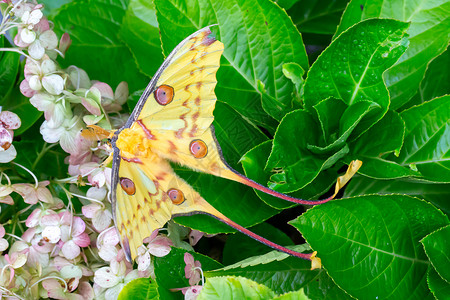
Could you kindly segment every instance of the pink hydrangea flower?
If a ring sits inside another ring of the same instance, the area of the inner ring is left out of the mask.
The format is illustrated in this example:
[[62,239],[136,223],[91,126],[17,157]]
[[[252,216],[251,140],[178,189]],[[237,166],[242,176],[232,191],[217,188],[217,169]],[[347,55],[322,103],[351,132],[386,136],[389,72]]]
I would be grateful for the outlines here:
[[200,281],[201,277],[201,264],[199,261],[195,261],[193,257],[190,253],[186,252],[184,256],[184,260],[186,264],[185,269],[185,277],[189,279],[189,283],[191,286],[195,285]]
[[106,299],[117,299],[118,296],[123,287],[129,282],[134,279],[139,278],[138,272],[137,270],[127,271],[126,265],[124,261],[116,264],[113,264],[109,267],[103,267],[99,269],[95,272],[94,279],[95,284],[106,290],[104,295]]
[[34,185],[26,183],[13,184],[12,186],[14,190],[21,195],[26,203],[31,204],[36,204],[39,200],[46,203],[50,203],[54,200],[50,192],[46,187],[51,182],[47,181],[39,182],[37,189]]
[[104,260],[109,262],[118,257],[119,248],[118,250],[117,246],[119,243],[119,236],[114,226],[103,231],[98,237],[97,242],[97,246],[99,250],[98,255]]
[[82,128],[82,125],[78,116],[73,116],[75,117],[67,119],[60,125],[59,125],[52,121],[52,119],[44,121],[40,128],[40,131],[45,141],[49,143],[55,143],[59,141],[61,146],[66,153],[71,153],[75,151],[76,144],[75,141],[76,136],[79,135]]
[[166,236],[158,235],[159,230],[157,228],[151,235],[151,236],[144,239],[143,242],[148,244],[147,246],[141,245],[138,249],[138,258],[137,256],[138,270],[143,271],[149,268],[151,263],[151,255],[158,257],[162,257],[170,253],[171,249],[173,245],[172,241],[168,238]]
[[40,233],[37,233],[36,228],[31,228],[26,230],[22,236],[23,241],[17,241],[13,243],[10,249],[10,253],[22,253],[27,255],[27,265],[35,268],[38,266],[47,266],[49,262],[49,254],[55,246],[45,241]]
[[[104,230],[110,226],[112,219],[112,214],[110,209],[106,205],[102,205],[97,202],[93,202],[90,204],[82,207],[82,212],[84,216],[92,220],[92,224],[97,231],[100,232]],[[107,190],[103,187],[104,188],[91,187],[87,192],[86,196],[89,198],[95,199],[100,202],[105,200],[107,194]]]
[[0,223],[0,252],[2,252],[6,250],[9,246],[9,244],[7,240],[2,237],[4,237],[6,232],[5,233],[5,228]]

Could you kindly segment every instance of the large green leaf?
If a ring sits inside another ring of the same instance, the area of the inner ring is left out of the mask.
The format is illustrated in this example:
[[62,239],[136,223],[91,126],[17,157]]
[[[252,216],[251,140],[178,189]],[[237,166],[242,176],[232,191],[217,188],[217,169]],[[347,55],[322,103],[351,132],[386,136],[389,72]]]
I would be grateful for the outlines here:
[[3,110],[11,111],[17,114],[21,120],[21,127],[13,132],[16,135],[20,135],[36,123],[42,114],[43,113],[39,111],[30,103],[29,98],[25,97],[20,91],[19,86],[19,81],[12,89],[10,93],[5,98],[0,101],[0,105],[3,106]]
[[403,148],[401,150],[399,157],[393,159],[399,164],[403,166],[413,165],[427,180],[439,182],[450,182],[450,96],[443,96],[414,107],[402,112],[401,116],[405,122],[406,130]]
[[305,287],[305,292],[309,299],[316,300],[320,300],[325,299],[330,300],[334,300],[355,299],[340,289],[332,279],[326,272],[323,268],[315,278],[316,279],[312,281],[307,285]]
[[441,277],[449,283],[450,283],[450,243],[449,236],[450,238],[450,226],[446,226],[446,227],[439,229],[425,237],[421,242],[429,259],[433,266]]
[[14,86],[18,76],[19,70],[20,57],[19,53],[9,52],[2,53],[0,64],[0,105],[2,105],[3,100],[9,93]]
[[118,300],[126,300],[130,299],[137,300],[156,300],[160,299],[158,292],[158,286],[155,280],[153,280],[150,278],[138,278],[133,280],[126,285],[121,291],[119,295]]
[[426,70],[427,66],[432,59],[441,53],[447,48],[450,37],[450,19],[449,14],[450,6],[450,2],[445,0],[417,1],[413,0],[354,0],[348,6],[342,18],[341,23],[335,36],[337,36],[346,29],[362,20],[373,18],[392,18],[403,21],[412,23],[407,32],[409,36],[410,44],[407,51],[393,67],[384,74],[385,81],[388,87],[391,100],[391,108],[397,109],[410,100],[417,90]]
[[260,123],[267,123],[267,119],[258,108],[260,97],[257,84],[259,79],[264,85],[267,93],[262,99],[262,106],[269,115],[280,120],[286,112],[292,110],[292,97],[293,85],[291,81],[283,76],[282,69],[283,64],[289,62],[298,63],[304,70],[308,69],[308,62],[305,49],[300,34],[284,10],[269,0],[246,1],[242,0],[223,1],[189,0],[180,5],[177,1],[169,0],[156,0],[156,4],[158,20],[160,26],[165,53],[167,53],[186,36],[207,25],[218,24],[213,30],[219,33],[219,39],[225,44],[224,57],[218,73],[218,85],[217,94],[219,99],[223,100],[247,117]]
[[323,265],[336,283],[349,294],[356,298],[403,299],[408,297],[412,298],[423,299],[429,295],[426,279],[428,270],[431,266],[419,242],[426,235],[443,226],[449,224],[448,218],[441,212],[426,202],[418,199],[403,195],[369,195],[332,201],[309,210],[299,218],[291,222],[302,234],[321,259]]
[[[344,147],[349,137],[357,126],[365,116],[379,108],[379,105],[371,101],[359,101],[353,105],[346,107],[340,116],[339,125],[338,123],[339,129],[332,130],[335,125],[328,120],[329,114],[337,105],[331,105],[331,107],[323,108],[329,105],[329,100],[333,99],[335,98],[329,98],[321,102],[314,107],[318,114],[322,129],[324,133],[326,142],[324,147],[313,145],[308,145],[308,147],[312,152],[320,154],[325,153],[330,153]],[[339,113],[340,110],[333,112],[333,114]],[[326,129],[327,125],[332,127]],[[329,135],[325,135],[327,131]]]
[[[318,278],[319,274],[325,271],[318,269],[311,271],[311,262],[299,259],[277,251],[273,251],[264,255],[251,257],[232,265],[226,267],[222,269],[205,272],[207,278],[215,276],[225,276],[229,275],[246,277],[267,286],[277,293],[285,293],[291,291],[295,291],[307,286]],[[307,248],[304,244],[289,248],[302,252]]]
[[450,61],[450,51],[446,49],[446,51],[434,59],[428,66],[425,76],[420,85],[418,93],[407,103],[407,107],[403,106],[402,108],[408,108],[414,105],[420,104],[433,99],[450,93],[450,85],[448,84],[450,81],[450,73],[449,69]]
[[141,71],[148,76],[152,76],[156,72],[163,61],[163,57],[162,53],[161,44],[155,8],[153,2],[141,0],[131,0],[127,8],[119,34],[120,38],[125,42],[135,59],[140,71]]
[[74,0],[40,0],[39,3],[44,5],[44,7],[43,12],[45,16],[56,14],[58,9],[65,4],[72,2]]
[[125,15],[128,3],[128,0],[100,0],[94,1],[83,0],[64,4],[53,18],[56,32],[60,34],[68,32],[72,40],[72,44],[67,52],[64,60],[60,60],[64,68],[70,65],[75,65],[85,70],[88,74],[91,80],[99,80],[108,83],[114,89],[122,81],[127,81],[131,92],[145,87],[148,83],[148,78],[141,73],[137,67],[134,59],[126,44],[120,40],[119,36],[122,20]]
[[427,279],[429,287],[434,296],[437,300],[444,300],[448,299],[448,295],[450,295],[450,284],[444,280],[439,275],[434,268],[430,268]]
[[438,184],[426,182],[408,181],[407,179],[399,180],[375,180],[361,176],[357,176],[352,179],[345,189],[345,197],[356,196],[370,194],[404,194],[421,198],[431,203],[448,215],[450,215],[450,195],[450,184]]
[[258,300],[271,299],[277,295],[270,289],[262,284],[258,284],[251,280],[243,277],[234,277],[230,276],[228,277],[217,277],[209,278],[206,283],[197,299],[200,300],[223,299],[249,299]]
[[364,118],[355,130],[356,136],[368,129],[385,114],[389,106],[389,95],[381,75],[398,60],[405,50],[408,42],[405,34],[408,24],[393,20],[380,20],[372,19],[360,23],[350,28],[333,41],[330,45],[319,57],[310,69],[304,88],[304,99],[306,108],[310,109],[324,99],[331,97],[342,99],[349,107],[361,101],[369,100],[379,105],[380,109],[374,111]]
[[408,166],[403,166],[396,163],[385,158],[387,154],[394,152],[398,153],[402,147],[405,131],[405,126],[404,122],[398,113],[393,111],[388,111],[384,117],[355,141],[350,145],[351,153],[351,159],[358,159],[363,162],[362,166],[358,171],[359,173],[369,177],[380,179],[388,179],[413,176],[420,176],[420,173],[410,169]]

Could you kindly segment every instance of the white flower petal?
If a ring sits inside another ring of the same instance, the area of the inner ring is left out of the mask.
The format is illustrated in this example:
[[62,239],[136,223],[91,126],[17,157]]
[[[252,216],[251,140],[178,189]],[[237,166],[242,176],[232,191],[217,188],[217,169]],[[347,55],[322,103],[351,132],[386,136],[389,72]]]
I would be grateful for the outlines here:
[[22,41],[28,44],[32,43],[36,38],[36,34],[34,31],[30,30],[27,28],[23,28],[23,29],[20,34]]
[[65,279],[74,278],[81,278],[83,274],[82,273],[82,269],[78,266],[77,266],[70,264],[71,265],[67,265],[61,268],[60,272],[61,276]]
[[17,156],[17,152],[13,145],[11,145],[7,150],[0,152],[0,163],[6,163],[11,161]]
[[55,143],[59,141],[61,137],[61,136],[65,131],[66,130],[62,127],[55,127],[57,128],[50,127],[53,125],[51,121],[44,121],[40,128],[40,132],[42,135],[44,140],[49,143]]
[[102,188],[92,187],[90,188],[89,188],[86,194],[87,197],[92,198],[98,200],[104,200],[107,194],[107,192],[106,188]]
[[0,252],[4,251],[9,247],[9,243],[8,242],[6,239],[1,238],[0,241]]
[[52,75],[47,75],[43,77],[42,82],[43,87],[47,90],[50,94],[57,95],[61,94],[64,89],[64,79],[60,76],[56,74],[50,74]]
[[27,23],[30,24],[36,25],[40,21],[43,16],[42,10],[36,9],[29,14],[29,19],[28,17]]
[[36,39],[33,43],[32,42],[28,48],[28,51],[31,57],[37,60],[41,59],[44,55],[45,54],[45,50],[40,41],[38,40],[40,39]]
[[101,258],[106,261],[110,261],[116,258],[118,253],[117,248],[114,246],[105,245],[100,248],[98,253]]
[[42,85],[40,79],[38,75],[34,75],[29,77],[29,84],[30,88],[36,91],[38,91],[42,89]]
[[137,260],[138,266],[138,270],[141,271],[145,271],[150,265],[151,261],[151,257],[148,251],[147,251],[142,255],[138,256]]
[[9,111],[2,111],[0,114],[0,121],[4,124],[5,128],[10,129],[18,129],[21,125],[21,121],[17,114],[14,113]]
[[95,272],[94,277],[94,282],[100,286],[104,288],[109,288],[113,287],[119,283],[120,282],[120,278],[113,274],[113,273],[110,267],[102,267]]
[[59,241],[61,237],[61,228],[60,230],[59,226],[46,226],[43,231],[42,234],[43,237],[45,241],[52,243],[55,243]]
[[74,259],[78,256],[80,255],[81,251],[79,246],[75,244],[75,243],[72,239],[64,244],[61,250],[62,250],[62,254],[68,259]]
[[125,285],[126,284],[120,283],[119,284],[110,289],[108,289],[105,293],[105,299],[118,299],[118,297],[121,291]]
[[109,227],[110,223],[111,225],[112,216],[109,210],[101,210],[97,211],[97,212],[92,220],[93,225],[97,231],[101,232],[102,231]]
[[47,30],[40,35],[39,40],[41,41],[42,45],[45,49],[52,50],[56,48],[58,44],[58,39],[55,33],[51,30]]
[[57,70],[57,66],[54,61],[49,58],[46,55],[46,58],[44,58],[41,64],[41,69],[43,74],[49,74],[56,71]]
[[16,269],[21,267],[26,263],[27,259],[27,255],[22,253],[19,253],[16,258],[12,265],[13,268]]

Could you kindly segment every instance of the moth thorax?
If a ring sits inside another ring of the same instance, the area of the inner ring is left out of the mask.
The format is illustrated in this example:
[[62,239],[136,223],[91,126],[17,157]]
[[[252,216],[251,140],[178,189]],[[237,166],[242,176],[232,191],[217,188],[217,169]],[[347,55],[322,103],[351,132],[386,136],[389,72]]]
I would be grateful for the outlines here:
[[138,128],[125,128],[119,133],[118,138],[116,142],[116,146],[122,151],[134,156],[148,157],[153,154],[150,149],[150,141],[146,137],[144,132]]

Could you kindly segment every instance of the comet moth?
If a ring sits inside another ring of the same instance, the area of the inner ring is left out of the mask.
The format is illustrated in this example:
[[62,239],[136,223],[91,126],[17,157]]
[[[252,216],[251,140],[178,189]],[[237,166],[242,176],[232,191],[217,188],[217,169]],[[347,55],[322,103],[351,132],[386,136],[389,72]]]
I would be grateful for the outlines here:
[[[171,161],[191,168],[197,171],[211,174],[242,183],[269,194],[295,203],[312,205],[324,203],[332,199],[334,195],[324,200],[310,201],[298,199],[277,192],[259,184],[233,170],[223,158],[220,146],[216,140],[212,123],[214,118],[213,113],[216,101],[214,90],[216,83],[216,75],[224,47],[222,43],[211,36],[210,28],[206,26],[183,40],[169,55],[151,80],[124,126],[111,134],[112,160],[111,198],[114,221],[120,236],[121,244],[129,261],[136,259],[138,248],[146,237],[150,236],[154,230],[161,228],[174,216],[198,214],[207,214],[221,221],[243,233],[273,248],[298,257],[311,260],[311,254],[300,253],[278,245],[252,232],[229,219],[211,205],[185,181],[176,175],[168,162]],[[353,167],[351,172],[339,178],[336,193],[358,168]]]

